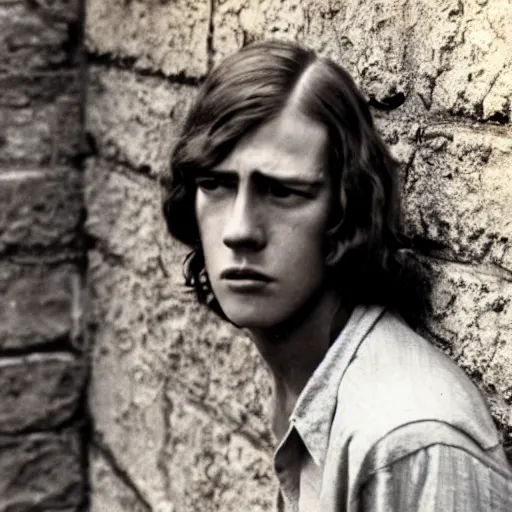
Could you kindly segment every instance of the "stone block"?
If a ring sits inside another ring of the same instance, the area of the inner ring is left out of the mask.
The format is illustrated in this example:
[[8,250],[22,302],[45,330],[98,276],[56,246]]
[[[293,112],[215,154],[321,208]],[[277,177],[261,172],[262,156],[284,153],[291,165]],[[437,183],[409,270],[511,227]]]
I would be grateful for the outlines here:
[[[444,247],[444,257],[466,262],[488,263],[512,273],[512,227],[510,220],[512,197],[512,139],[505,133],[485,131],[478,127],[461,127],[439,124],[416,128],[416,136],[407,126],[394,147],[399,147],[407,167],[404,190],[404,204],[409,230],[423,238],[437,242]],[[416,143],[404,133],[407,129],[413,137],[421,139]]]
[[35,354],[24,357],[0,358],[0,401],[2,405],[0,413],[0,434],[13,434],[25,431],[39,431],[57,428],[72,418],[76,412],[81,400],[85,381],[85,361],[80,361],[68,354]]
[[190,77],[201,77],[206,73],[208,62],[207,42],[209,33],[210,5],[209,0],[180,0],[157,2],[148,2],[141,0],[90,0],[87,5],[86,30],[86,44],[90,52],[101,56],[106,55],[125,63],[132,64],[138,69],[171,75],[181,74]]
[[214,15],[214,53],[216,62],[250,41],[271,38],[297,40],[342,64],[347,68],[366,95],[373,98],[385,108],[395,108],[403,104],[402,110],[426,116],[429,110],[436,115],[449,114],[482,120],[486,119],[505,124],[510,123],[511,92],[509,87],[512,70],[512,40],[506,23],[512,17],[512,4],[498,0],[460,2],[456,0],[422,0],[411,5],[405,0],[350,0],[346,2],[315,0],[302,1],[290,0],[284,9],[280,0],[225,0],[217,3]]
[[3,262],[0,266],[0,295],[3,299],[0,303],[0,350],[15,350],[32,348],[57,341],[73,341],[79,331],[78,325],[80,304],[78,304],[81,281],[76,267],[69,264],[54,266],[30,266]]
[[159,78],[140,76],[126,70],[106,69],[102,67],[93,67],[91,71],[88,92],[88,114],[87,129],[95,139],[98,150],[101,156],[121,162],[155,176],[160,176],[168,170],[170,156],[174,143],[178,136],[181,124],[196,92],[195,87],[175,85]]
[[410,60],[411,68],[416,74],[413,87],[425,104],[434,114],[449,114],[510,124],[510,108],[512,96],[509,83],[512,76],[512,39],[509,28],[509,21],[512,14],[512,4],[498,0],[460,2],[456,0],[431,2],[424,0],[411,14],[410,22],[415,28],[411,42],[413,49]]
[[[431,268],[434,286],[432,299],[433,305],[433,313],[429,319],[427,327],[435,342],[456,360],[482,389],[490,404],[494,415],[504,427],[508,427],[509,437],[512,430],[512,383],[510,379],[512,372],[512,283],[498,275],[489,267],[478,267],[445,262],[431,262]],[[507,441],[512,442],[512,436]]]
[[59,171],[19,170],[8,172],[0,172],[0,254],[5,251],[12,252],[13,250],[39,257],[44,251],[76,246],[83,209],[83,201],[80,175],[71,169],[63,169]]
[[65,165],[73,162],[74,157],[82,151],[82,111],[79,76],[75,71],[74,72],[25,76],[0,76],[0,166],[9,168],[15,165],[21,167],[57,165]]
[[77,20],[77,6],[61,6],[60,12],[48,8],[32,6],[22,0],[18,1],[4,4],[0,3],[0,72],[25,72],[53,69],[69,66],[75,46],[70,39],[71,34],[69,22]]
[[77,432],[65,431],[58,434],[35,434],[28,436],[0,437],[0,510],[5,511],[39,510],[43,511],[76,510],[83,504],[85,496],[85,481],[81,464],[82,457],[81,448],[81,440]]

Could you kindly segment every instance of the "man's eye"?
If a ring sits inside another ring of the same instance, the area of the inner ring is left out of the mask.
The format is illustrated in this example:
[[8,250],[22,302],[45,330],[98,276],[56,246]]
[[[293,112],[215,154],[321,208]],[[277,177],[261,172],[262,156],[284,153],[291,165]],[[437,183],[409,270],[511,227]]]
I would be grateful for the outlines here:
[[201,189],[209,191],[214,190],[219,186],[219,181],[213,178],[197,178],[195,181],[197,187],[201,188]]
[[200,177],[195,179],[196,186],[206,192],[217,192],[228,189],[233,187],[233,183],[232,183],[227,180],[223,180],[218,178],[212,177]]
[[278,198],[286,198],[298,194],[295,190],[275,182],[273,184],[272,182],[268,184],[268,193],[272,196]]

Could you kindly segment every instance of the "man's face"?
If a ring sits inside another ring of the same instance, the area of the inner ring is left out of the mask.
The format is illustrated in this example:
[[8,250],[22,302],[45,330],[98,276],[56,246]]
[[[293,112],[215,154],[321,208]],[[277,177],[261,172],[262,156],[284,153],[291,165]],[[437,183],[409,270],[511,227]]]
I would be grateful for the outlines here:
[[256,329],[276,327],[295,313],[325,284],[324,240],[331,199],[330,183],[326,164],[327,132],[323,126],[314,122],[294,109],[290,108],[239,142],[227,158],[212,170],[197,177],[196,213],[207,271],[214,294],[226,316],[238,326]]

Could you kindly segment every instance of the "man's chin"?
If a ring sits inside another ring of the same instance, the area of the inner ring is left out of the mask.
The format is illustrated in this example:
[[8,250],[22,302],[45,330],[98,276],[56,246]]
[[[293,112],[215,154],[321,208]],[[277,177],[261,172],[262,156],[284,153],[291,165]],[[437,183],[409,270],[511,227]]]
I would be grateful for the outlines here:
[[243,308],[237,307],[239,308],[223,308],[223,311],[228,320],[238,328],[257,331],[266,330],[270,330],[275,326],[280,324],[280,319],[276,318],[275,311],[270,312],[263,310],[259,311],[255,309],[246,312]]

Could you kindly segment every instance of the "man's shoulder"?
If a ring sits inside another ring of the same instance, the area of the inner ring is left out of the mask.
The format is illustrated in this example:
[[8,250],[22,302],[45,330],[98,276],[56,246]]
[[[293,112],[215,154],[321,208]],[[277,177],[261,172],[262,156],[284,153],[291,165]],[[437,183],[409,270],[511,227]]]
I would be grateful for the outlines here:
[[437,421],[456,427],[474,439],[485,449],[498,442],[496,431],[483,397],[468,376],[447,356],[414,331],[401,318],[386,312],[367,335],[342,379],[338,392],[337,418],[352,435],[367,438],[365,442],[376,441],[390,432],[413,422]]

